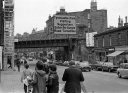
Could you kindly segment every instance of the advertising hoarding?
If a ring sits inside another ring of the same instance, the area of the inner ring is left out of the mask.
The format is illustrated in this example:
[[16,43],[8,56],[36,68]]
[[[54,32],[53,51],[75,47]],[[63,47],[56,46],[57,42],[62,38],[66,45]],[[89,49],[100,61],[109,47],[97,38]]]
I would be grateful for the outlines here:
[[86,46],[90,47],[94,47],[94,35],[98,33],[96,32],[92,32],[90,33],[86,33]]
[[54,34],[76,34],[76,23],[75,20],[76,22],[75,16],[59,15],[55,15],[54,18]]

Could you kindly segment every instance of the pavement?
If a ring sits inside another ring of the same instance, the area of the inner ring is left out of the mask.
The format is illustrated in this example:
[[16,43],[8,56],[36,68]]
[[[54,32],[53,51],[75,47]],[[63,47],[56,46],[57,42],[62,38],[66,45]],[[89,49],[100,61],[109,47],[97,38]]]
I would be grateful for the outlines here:
[[[24,93],[23,84],[22,82],[21,84],[21,75],[23,70],[23,66],[22,65],[20,72],[17,71],[17,68],[15,68],[15,71],[11,69],[9,69],[6,71],[1,71],[1,75],[0,78],[1,76],[0,89],[0,93]],[[62,86],[63,87],[62,83],[59,88],[61,90]]]
[[[23,71],[24,68],[23,67],[22,65],[19,73],[17,67],[13,68],[15,69],[15,71],[11,69],[9,69],[6,71],[1,71],[0,78],[0,93],[24,93],[23,84],[22,82],[21,84],[21,75]],[[61,83],[59,86],[59,93],[62,93],[60,92],[62,88],[62,87],[65,85]],[[35,62],[32,63],[31,61],[31,64],[28,65],[35,65]]]
[[16,67],[16,71],[11,70],[13,69],[9,69],[6,71],[1,71],[1,76],[0,89],[0,93],[24,93],[23,86],[23,82],[22,84],[20,78],[21,80],[22,69],[23,69],[22,67],[20,72],[17,71],[17,69]]

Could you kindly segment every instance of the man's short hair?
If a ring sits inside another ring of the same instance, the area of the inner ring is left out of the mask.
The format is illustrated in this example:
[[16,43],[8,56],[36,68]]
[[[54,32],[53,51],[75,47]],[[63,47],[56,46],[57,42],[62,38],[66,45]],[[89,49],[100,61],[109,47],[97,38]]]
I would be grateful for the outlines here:
[[42,70],[43,68],[43,63],[40,61],[39,60],[36,64],[36,66],[38,70]]
[[27,63],[23,66],[27,69],[29,68],[29,65]]
[[75,62],[74,61],[70,61],[69,64],[70,65],[75,65]]
[[52,71],[56,71],[57,69],[56,65],[54,64],[50,64],[49,67]]

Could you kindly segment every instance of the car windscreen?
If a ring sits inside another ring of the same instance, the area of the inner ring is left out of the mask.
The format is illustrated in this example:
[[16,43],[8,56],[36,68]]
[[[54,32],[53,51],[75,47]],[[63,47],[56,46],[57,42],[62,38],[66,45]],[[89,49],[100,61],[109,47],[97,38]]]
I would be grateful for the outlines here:
[[80,63],[80,66],[89,66],[89,64],[87,63]]

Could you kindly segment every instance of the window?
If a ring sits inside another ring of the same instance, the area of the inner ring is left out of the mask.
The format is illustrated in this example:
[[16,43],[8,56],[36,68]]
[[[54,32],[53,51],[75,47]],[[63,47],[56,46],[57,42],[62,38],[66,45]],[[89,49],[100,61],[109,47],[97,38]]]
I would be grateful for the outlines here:
[[96,47],[98,47],[98,39],[96,39]]
[[102,38],[103,40],[103,48],[104,46],[104,37]]
[[111,36],[110,34],[109,38],[109,42],[110,46],[112,45]]
[[122,44],[120,43],[121,35],[122,34],[118,33],[118,45]]

